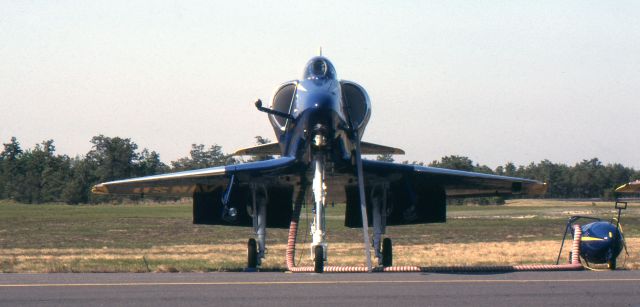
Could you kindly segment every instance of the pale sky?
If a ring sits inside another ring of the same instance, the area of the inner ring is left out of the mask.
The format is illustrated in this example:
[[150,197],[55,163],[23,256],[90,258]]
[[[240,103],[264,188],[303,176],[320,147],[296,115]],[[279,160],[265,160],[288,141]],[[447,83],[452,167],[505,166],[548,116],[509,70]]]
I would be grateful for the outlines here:
[[355,81],[364,86],[372,100],[372,116],[363,138],[368,141],[403,148],[408,154],[395,160],[418,160],[428,162],[452,154],[469,156],[475,162],[495,167],[509,161],[520,164],[543,160],[572,164],[591,157],[640,169],[640,1],[272,1],[0,1],[0,142],[5,143],[14,135],[26,149],[45,139],[54,139],[59,153],[72,156],[88,152],[92,135],[129,137],[140,146],[158,151],[165,163],[188,155],[191,143],[220,144],[226,152],[253,145],[256,134],[275,139],[265,114],[255,110],[253,103],[257,97],[267,100],[277,84],[300,77],[305,61],[317,54],[319,45],[334,64],[339,78]]

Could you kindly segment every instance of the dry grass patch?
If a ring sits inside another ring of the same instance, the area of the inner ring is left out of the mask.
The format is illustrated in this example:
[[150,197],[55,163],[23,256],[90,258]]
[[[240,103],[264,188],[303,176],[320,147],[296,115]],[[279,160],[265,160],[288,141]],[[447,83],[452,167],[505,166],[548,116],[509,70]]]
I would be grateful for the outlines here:
[[[150,272],[229,271],[240,270],[246,265],[246,239],[252,235],[250,228],[221,226],[192,225],[192,212],[189,203],[161,204],[136,204],[91,206],[43,205],[26,205],[0,202],[0,272]],[[394,239],[394,264],[438,266],[445,265],[522,264],[531,263],[554,263],[567,219],[571,214],[584,213],[607,218],[613,216],[612,203],[570,202],[550,200],[509,200],[505,206],[448,206],[448,223],[389,227],[388,236]],[[327,208],[327,222],[329,246],[329,265],[363,265],[361,230],[343,227],[344,205]],[[640,268],[637,249],[640,244],[640,206],[630,206],[624,214],[623,223],[632,254],[626,263],[627,268]],[[288,233],[287,229],[269,229],[268,256],[263,264],[263,270],[285,270],[284,252]],[[309,242],[307,222],[311,216],[311,208],[305,207],[301,218],[299,242]],[[309,245],[299,244],[296,260],[301,265],[311,265]]]
[[[243,269],[246,261],[246,248],[244,244],[229,244],[225,245],[193,245],[159,246],[146,249],[105,248],[99,249],[5,249],[0,251],[0,264],[2,272],[184,272],[235,271]],[[394,246],[394,265],[442,266],[453,265],[506,265],[529,264],[550,264],[555,262],[560,242],[550,240],[531,242],[500,242],[415,244]],[[329,244],[329,265],[363,265],[363,258],[362,244],[349,243]],[[269,249],[267,257],[262,265],[264,270],[285,270],[285,244],[272,244]],[[638,252],[632,250],[627,260],[623,255],[618,264],[628,269],[640,269],[640,257]],[[309,248],[300,244],[297,250],[296,261],[297,265],[312,265]],[[640,238],[631,238],[627,240],[630,246],[640,246]],[[568,249],[560,259],[563,263],[568,261]]]

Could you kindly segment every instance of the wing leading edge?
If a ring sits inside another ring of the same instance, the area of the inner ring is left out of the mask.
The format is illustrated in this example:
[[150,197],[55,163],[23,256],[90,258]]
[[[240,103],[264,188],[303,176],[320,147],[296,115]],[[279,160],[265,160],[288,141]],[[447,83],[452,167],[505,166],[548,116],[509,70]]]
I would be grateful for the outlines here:
[[363,165],[365,172],[369,172],[374,174],[388,176],[392,174],[398,174],[406,176],[411,176],[419,185],[428,186],[438,186],[444,188],[445,192],[448,197],[468,197],[491,196],[501,196],[522,194],[531,196],[542,195],[546,192],[547,187],[546,183],[534,180],[521,178],[463,171],[421,166],[400,164],[376,161],[364,161]]
[[266,175],[272,173],[281,171],[291,166],[295,163],[295,159],[291,157],[283,157],[276,159],[202,169],[157,175],[107,182],[96,185],[92,188],[92,192],[96,194],[146,195],[187,196],[191,196],[196,192],[205,192],[197,190],[205,186],[209,189],[215,189],[227,183],[232,175],[250,177]]
[[[419,187],[443,187],[448,197],[466,197],[508,195],[520,194],[533,196],[545,194],[547,187],[545,183],[528,179],[438,168],[376,161],[364,160],[363,165],[365,176],[369,181],[378,178],[399,178],[410,179]],[[282,157],[276,159],[225,166],[157,175],[101,183],[92,187],[92,192],[96,194],[147,195],[191,196],[203,186],[215,188],[227,184],[232,175],[249,178],[273,174],[291,173],[286,170],[295,163],[294,157]],[[334,199],[341,201],[342,197],[336,195]]]

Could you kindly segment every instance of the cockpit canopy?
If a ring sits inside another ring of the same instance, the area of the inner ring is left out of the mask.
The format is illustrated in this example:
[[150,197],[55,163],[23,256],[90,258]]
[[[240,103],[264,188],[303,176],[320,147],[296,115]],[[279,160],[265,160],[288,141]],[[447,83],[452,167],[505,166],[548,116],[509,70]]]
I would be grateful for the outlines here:
[[312,58],[306,65],[303,75],[303,79],[320,80],[331,79],[335,79],[337,78],[335,69],[333,65],[327,58],[320,56]]

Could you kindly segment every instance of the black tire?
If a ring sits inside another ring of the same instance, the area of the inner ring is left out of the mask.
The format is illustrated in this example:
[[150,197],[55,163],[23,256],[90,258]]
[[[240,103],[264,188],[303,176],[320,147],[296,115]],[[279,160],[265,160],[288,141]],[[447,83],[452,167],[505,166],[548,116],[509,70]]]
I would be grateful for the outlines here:
[[247,259],[247,268],[252,269],[258,268],[257,267],[257,260],[258,255],[257,250],[257,244],[255,239],[251,238],[248,241],[248,245],[247,254],[248,258]]
[[383,267],[388,267],[392,266],[393,261],[392,250],[392,242],[390,238],[384,238],[382,244],[382,263]]
[[570,251],[569,254],[569,264],[572,264],[572,251]]
[[324,258],[323,247],[319,245],[314,248],[314,272],[317,273],[323,273],[324,267]]
[[616,268],[617,262],[615,257],[613,257],[608,261],[607,265],[608,263],[608,268],[611,270],[616,270]]

